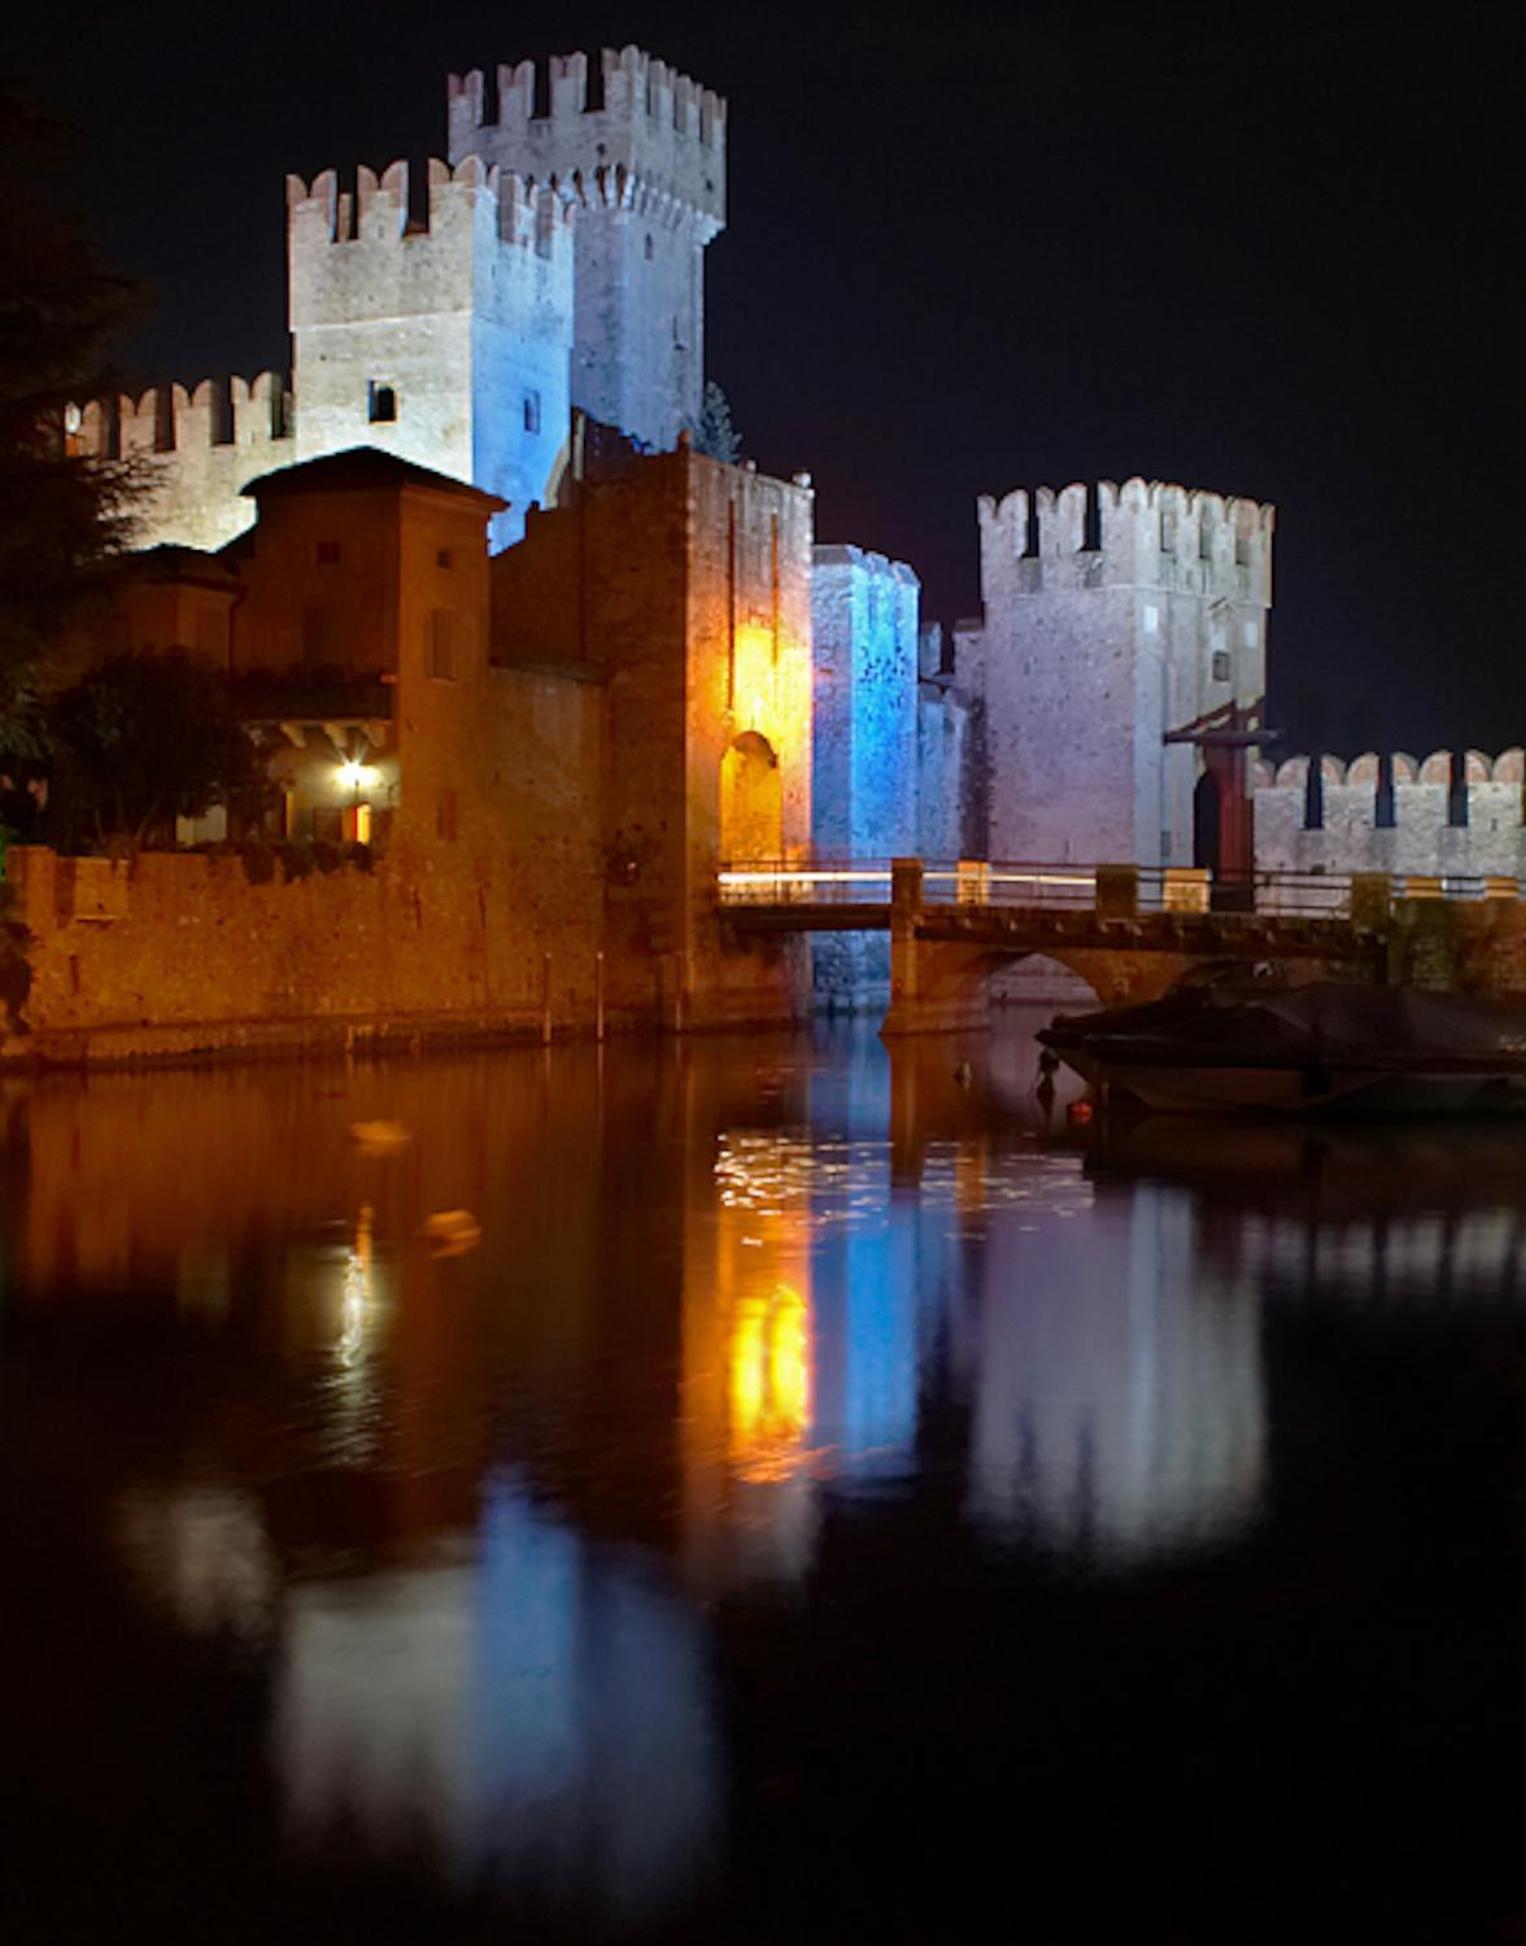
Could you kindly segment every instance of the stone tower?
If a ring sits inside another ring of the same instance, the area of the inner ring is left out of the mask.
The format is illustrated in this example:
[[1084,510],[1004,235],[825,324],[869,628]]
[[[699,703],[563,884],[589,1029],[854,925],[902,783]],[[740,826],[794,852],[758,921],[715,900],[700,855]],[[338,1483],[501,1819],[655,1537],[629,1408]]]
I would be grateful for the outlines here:
[[397,161],[379,176],[362,166],[354,193],[341,193],[335,172],[287,181],[290,326],[297,411],[293,460],[302,461],[359,445],[375,446],[495,494],[511,504],[491,525],[495,549],[520,536],[528,506],[551,498],[567,447],[574,269],[570,211],[554,193],[469,156],[453,169],[436,159],[427,164],[427,202],[410,206],[408,165]]
[[453,163],[471,155],[555,189],[576,211],[572,404],[654,449],[673,447],[680,429],[698,420],[703,390],[703,255],[725,223],[725,104],[719,97],[633,47],[603,51],[594,73],[582,52],[551,60],[545,95],[538,94],[535,63],[498,67],[492,91],[481,70],[449,78],[448,143]]
[[1267,615],[1270,607],[1273,508],[1136,478],[1123,483],[1014,492],[978,501],[985,622],[979,637],[961,644],[962,675],[984,700],[989,855],[996,859],[1187,865],[1194,863],[1194,794],[1204,766],[1200,747],[1164,739],[1231,703],[1244,710],[1264,695]]

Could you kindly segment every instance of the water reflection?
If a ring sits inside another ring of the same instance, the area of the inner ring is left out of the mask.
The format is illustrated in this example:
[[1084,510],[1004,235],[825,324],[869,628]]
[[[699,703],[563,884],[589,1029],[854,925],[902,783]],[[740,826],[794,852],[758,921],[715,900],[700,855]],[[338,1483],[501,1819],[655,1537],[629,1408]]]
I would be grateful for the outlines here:
[[[1059,1586],[1106,1603],[1136,1584],[1249,1560],[1285,1510],[1308,1415],[1340,1420],[1287,1345],[1306,1320],[1358,1317],[1375,1343],[1419,1313],[1457,1333],[1520,1304],[1526,1141],[1516,1130],[1379,1137],[1160,1123],[1113,1129],[1096,1154],[1057,1149],[1031,1116],[1027,1051],[960,1049],[783,1041],[506,1056],[375,1069],[293,1069],[5,1086],[7,1320],[27,1354],[0,1369],[22,1411],[0,1421],[8,1477],[54,1481],[65,1514],[27,1572],[67,1587],[75,1556],[103,1547],[110,1585],[205,1656],[223,1644],[260,1677],[260,1737],[283,1856],[323,1864],[338,1842],[434,1860],[443,1879],[593,1930],[662,1921],[721,1883],[758,1829],[750,1790],[789,1799],[799,1768],[749,1765],[782,1673],[869,1585],[894,1591],[836,1652],[876,1737],[915,1720],[922,1639],[944,1612],[934,1563],[959,1562],[949,1603]],[[470,1210],[482,1236],[470,1253],[439,1253],[426,1231],[430,1212]],[[355,1148],[353,1124],[401,1122],[412,1141],[374,1154]],[[1014,1679],[972,1650],[969,1682],[982,1700]],[[1042,1745],[1042,1712],[1015,1727]]]
[[534,1502],[510,1472],[487,1479],[476,1547],[468,1560],[345,1580],[301,1583],[289,1592],[275,1738],[298,1843],[321,1848],[335,1830],[358,1833],[380,1853],[422,1843],[446,1861],[455,1880],[552,1907],[645,1922],[702,1889],[717,1863],[723,1768],[702,1627],[657,1573],[641,1562],[591,1548]]

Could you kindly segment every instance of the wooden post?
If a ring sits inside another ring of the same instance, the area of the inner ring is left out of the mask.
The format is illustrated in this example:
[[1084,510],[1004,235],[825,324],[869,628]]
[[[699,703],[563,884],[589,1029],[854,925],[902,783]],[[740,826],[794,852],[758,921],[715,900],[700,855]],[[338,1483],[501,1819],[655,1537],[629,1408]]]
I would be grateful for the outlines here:
[[605,1036],[605,953],[601,950],[595,954],[595,1032],[596,1042],[603,1043]]
[[552,1039],[552,956],[547,952],[543,957],[542,1001],[541,1024],[541,1040],[543,1045],[550,1046]]

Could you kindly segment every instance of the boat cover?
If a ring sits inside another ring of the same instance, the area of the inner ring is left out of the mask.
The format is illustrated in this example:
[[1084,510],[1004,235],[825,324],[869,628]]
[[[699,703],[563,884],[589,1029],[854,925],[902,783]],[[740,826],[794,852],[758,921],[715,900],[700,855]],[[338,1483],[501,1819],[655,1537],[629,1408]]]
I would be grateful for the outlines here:
[[1332,982],[1282,988],[1211,985],[1188,989],[1151,1003],[1059,1019],[1038,1038],[1059,1052],[1083,1047],[1109,1061],[1280,1066],[1311,1062],[1402,1070],[1440,1066],[1526,1068],[1526,1001],[1467,996],[1402,987],[1381,987]]

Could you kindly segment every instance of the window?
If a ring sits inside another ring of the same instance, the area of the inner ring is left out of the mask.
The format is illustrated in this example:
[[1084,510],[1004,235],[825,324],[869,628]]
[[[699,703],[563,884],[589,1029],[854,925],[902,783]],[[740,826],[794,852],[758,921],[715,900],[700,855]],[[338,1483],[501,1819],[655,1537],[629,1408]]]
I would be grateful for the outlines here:
[[373,424],[395,422],[398,416],[397,394],[394,387],[373,380],[368,382],[368,419]]
[[528,390],[523,394],[523,419],[524,429],[530,433],[538,433],[541,428],[541,400],[538,391]]
[[1259,637],[1258,626],[1254,621],[1244,623],[1243,635],[1244,645],[1248,648],[1256,648]]
[[447,548],[437,549],[436,561],[437,567],[443,570],[451,570],[454,565],[454,555],[452,550]]
[[1212,651],[1211,662],[1211,679],[1216,682],[1227,682],[1231,681],[1230,658],[1228,651],[1220,649]]
[[649,262],[653,260],[654,256],[654,243],[653,238],[649,232],[645,238],[645,243],[644,250],[645,260]]
[[341,557],[340,543],[336,540],[320,540],[315,545],[315,563],[320,566],[337,564]]
[[426,649],[426,671],[430,677],[439,680],[455,680],[453,615],[445,609],[435,609],[430,613]]
[[442,840],[454,842],[457,838],[458,820],[457,793],[452,789],[443,789],[438,792],[436,807],[436,836]]
[[1143,626],[1146,633],[1152,635],[1158,632],[1159,624],[1159,608],[1153,604],[1145,604],[1143,610]]
[[1175,513],[1170,511],[1162,511],[1160,518],[1160,547],[1162,551],[1174,551],[1176,534]]

